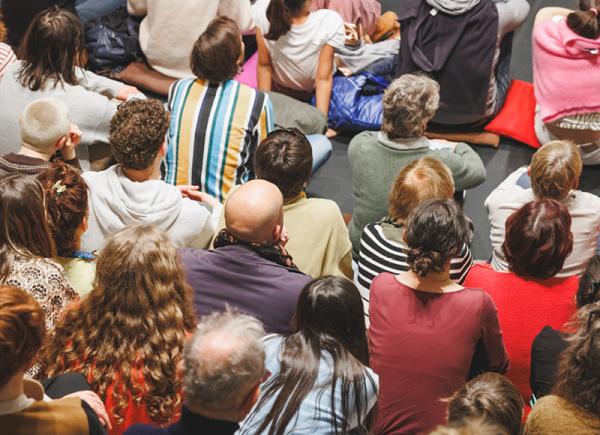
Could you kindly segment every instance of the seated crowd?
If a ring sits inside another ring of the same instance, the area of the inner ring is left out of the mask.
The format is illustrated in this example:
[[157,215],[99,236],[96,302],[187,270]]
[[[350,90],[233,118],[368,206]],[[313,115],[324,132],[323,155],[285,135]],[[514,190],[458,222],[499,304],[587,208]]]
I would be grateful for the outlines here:
[[[498,185],[481,205],[490,223],[491,258],[475,259],[471,249],[475,229],[462,207],[466,191],[484,183],[487,169],[475,149],[446,135],[478,132],[501,110],[508,91],[512,35],[530,13],[526,0],[409,0],[384,13],[379,0],[152,0],[0,0],[6,34],[0,46],[0,209],[0,425],[9,435],[158,434],[348,434],[525,435],[600,434],[600,198],[579,188],[584,165],[600,163],[600,90],[597,78],[600,47],[600,0],[580,0],[579,9],[543,8],[536,16],[532,36],[539,147],[528,166],[519,168]],[[356,132],[347,150],[355,205],[352,216],[344,216],[335,201],[307,196],[306,187],[332,154],[330,138],[339,133],[326,124],[334,105],[334,78],[356,74],[381,61],[390,46],[397,73],[383,92],[381,130]],[[86,70],[101,49],[90,43],[90,31],[120,18],[138,39],[128,63],[106,70]],[[256,78],[254,86],[241,81],[250,67]]]

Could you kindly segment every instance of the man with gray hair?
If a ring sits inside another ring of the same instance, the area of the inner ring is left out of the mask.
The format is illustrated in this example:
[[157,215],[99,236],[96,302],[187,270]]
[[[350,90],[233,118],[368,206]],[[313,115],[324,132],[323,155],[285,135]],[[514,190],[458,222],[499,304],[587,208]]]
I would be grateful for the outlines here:
[[262,340],[265,334],[262,324],[253,317],[228,310],[204,317],[185,349],[183,364],[183,389],[184,405],[181,418],[176,424],[164,429],[158,428],[147,425],[134,425],[125,432],[126,435],[156,435],[160,434],[179,435],[187,435],[204,433],[213,435],[234,434],[239,428],[238,422],[244,419],[256,402],[260,394],[260,386],[265,374],[265,356]]
[[79,162],[75,154],[75,149],[81,141],[81,133],[77,127],[71,123],[68,108],[64,102],[56,98],[41,98],[27,105],[19,120],[21,140],[21,147],[17,154],[13,153],[0,156],[0,176],[15,172],[33,175],[37,175],[50,167],[50,161],[56,158],[62,158],[67,163],[80,169]]

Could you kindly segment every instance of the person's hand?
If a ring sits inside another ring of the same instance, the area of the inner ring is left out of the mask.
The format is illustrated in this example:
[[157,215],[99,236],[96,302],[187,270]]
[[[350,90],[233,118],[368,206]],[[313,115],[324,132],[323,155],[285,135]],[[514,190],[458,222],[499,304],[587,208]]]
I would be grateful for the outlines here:
[[65,142],[61,150],[62,155],[65,160],[71,160],[75,159],[76,155],[75,149],[80,143],[82,134],[78,127],[74,124],[71,124],[70,127],[69,132],[67,133]]
[[108,414],[104,405],[102,401],[98,395],[92,391],[81,391],[69,394],[63,397],[77,397],[86,402],[90,407],[94,411],[98,417],[102,425],[111,431],[112,427]]
[[213,208],[220,204],[218,200],[212,196],[199,190],[199,186],[187,185],[181,185],[177,187],[181,193],[184,198],[187,198],[204,203],[208,205]]
[[136,87],[127,85],[125,85],[120,88],[115,97],[117,99],[122,101],[126,101],[130,96],[141,93]]

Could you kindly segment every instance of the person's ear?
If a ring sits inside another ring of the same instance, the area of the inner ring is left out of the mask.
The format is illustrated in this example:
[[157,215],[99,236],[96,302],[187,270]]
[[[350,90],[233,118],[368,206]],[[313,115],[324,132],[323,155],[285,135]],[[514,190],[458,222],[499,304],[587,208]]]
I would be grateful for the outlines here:
[[280,241],[283,230],[283,225],[279,224],[278,224],[274,227],[273,232],[273,241],[276,243]]
[[161,145],[159,151],[159,155],[163,158],[166,156],[168,148],[166,141],[164,141]]
[[88,218],[89,217],[85,216],[82,221],[81,227],[82,233],[86,231],[87,231],[88,227]]
[[527,169],[527,174],[531,179],[531,166],[528,166]]
[[65,135],[58,140],[55,145],[55,150],[57,151],[63,148],[67,142],[68,139],[66,135]]

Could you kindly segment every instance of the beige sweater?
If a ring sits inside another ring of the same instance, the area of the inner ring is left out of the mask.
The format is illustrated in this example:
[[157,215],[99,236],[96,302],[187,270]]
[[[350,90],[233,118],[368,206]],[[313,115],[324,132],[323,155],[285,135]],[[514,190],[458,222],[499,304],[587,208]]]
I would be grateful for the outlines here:
[[128,0],[128,10],[130,14],[138,16],[146,16],[141,24],[139,37],[141,47],[150,65],[156,70],[165,75],[176,78],[185,78],[193,76],[189,65],[192,48],[196,40],[204,31],[210,22],[217,16],[228,16],[238,23],[242,32],[247,32],[253,30],[253,24],[250,0]]

